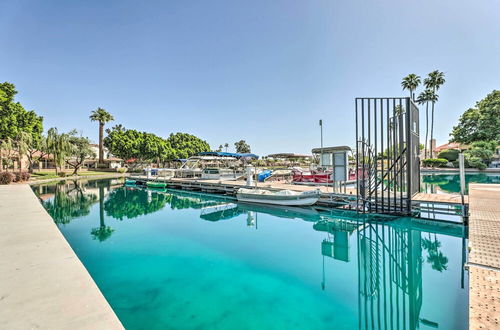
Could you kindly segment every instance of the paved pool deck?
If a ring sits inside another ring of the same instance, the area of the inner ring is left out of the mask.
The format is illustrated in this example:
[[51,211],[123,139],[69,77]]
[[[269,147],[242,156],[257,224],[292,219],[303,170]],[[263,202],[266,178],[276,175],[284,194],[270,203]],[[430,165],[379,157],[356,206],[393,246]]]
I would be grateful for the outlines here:
[[468,262],[469,270],[469,307],[470,329],[500,329],[500,184],[469,184],[469,191],[469,258]]
[[28,184],[0,186],[0,328],[5,329],[123,329],[123,326],[89,274],[61,233],[50,216],[42,206]]

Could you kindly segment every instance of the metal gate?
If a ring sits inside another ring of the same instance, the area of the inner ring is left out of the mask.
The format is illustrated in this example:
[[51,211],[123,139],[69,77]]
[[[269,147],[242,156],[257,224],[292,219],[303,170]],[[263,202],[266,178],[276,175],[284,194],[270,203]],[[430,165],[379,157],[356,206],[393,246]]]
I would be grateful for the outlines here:
[[357,206],[358,212],[374,213],[402,214],[407,215],[411,214],[411,197],[420,190],[420,180],[419,157],[420,150],[419,135],[419,110],[409,96],[400,98],[356,98],[355,102],[356,112],[356,126],[357,148],[356,152],[357,186]]

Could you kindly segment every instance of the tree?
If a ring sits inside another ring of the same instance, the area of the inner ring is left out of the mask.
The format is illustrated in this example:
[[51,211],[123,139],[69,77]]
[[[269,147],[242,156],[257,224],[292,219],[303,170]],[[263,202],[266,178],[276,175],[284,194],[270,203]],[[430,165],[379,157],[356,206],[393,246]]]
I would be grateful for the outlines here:
[[43,117],[39,116],[33,111],[28,111],[18,102],[14,102],[14,96],[17,92],[14,85],[5,81],[4,83],[0,83],[0,140],[3,140],[8,137],[13,139],[21,133],[19,132],[24,132],[35,135],[41,135],[43,131]]
[[426,112],[425,119],[426,117],[425,134],[424,158],[427,158],[428,145],[429,119],[429,102],[434,98],[433,94],[433,90],[427,89],[426,90],[420,93],[417,99],[417,104],[421,105],[425,103],[426,107]]
[[219,146],[216,150],[216,152],[222,152],[223,147],[224,146],[220,145]]
[[106,131],[108,134],[104,140],[104,144],[112,154],[125,160],[129,160],[133,159],[135,165],[140,165],[148,162],[157,161],[163,161],[175,158],[174,153],[168,141],[151,133],[135,131],[137,130],[127,129],[121,125],[117,125]]
[[71,151],[71,146],[69,140],[69,134],[65,133],[59,134],[57,128],[49,128],[47,135],[47,148],[48,152],[52,155],[55,165],[56,175],[58,172],[58,168],[62,168],[64,164],[66,159],[69,155]]
[[11,161],[12,155],[12,153],[14,149],[14,144],[11,139],[12,138],[8,137],[0,141],[0,172],[3,171],[4,167],[5,167],[7,172],[11,165],[12,159]]
[[28,169],[29,173],[33,173],[34,168],[34,164],[40,162],[44,157],[48,155],[47,138],[46,136],[41,135],[39,139],[33,140],[31,142],[28,146],[26,154],[28,159],[29,165]]
[[419,76],[415,74],[409,74],[408,76],[404,77],[401,84],[403,88],[403,90],[409,90],[411,100],[412,98],[413,100],[413,93],[420,84],[421,80],[420,76]]
[[173,155],[172,159],[176,158],[181,159],[188,158],[201,152],[207,152],[211,150],[209,144],[205,141],[193,135],[185,133],[170,134],[167,141],[172,149]]
[[[436,92],[445,82],[444,73],[439,71],[440,70],[436,70],[428,74],[428,78],[424,79],[424,84],[426,88],[432,90],[434,93],[429,101],[432,102],[431,119],[431,123],[430,138],[431,142],[433,139],[434,117],[435,104],[438,100],[438,96]],[[430,155],[431,159],[433,156],[434,150],[431,145]]]
[[70,166],[74,168],[73,175],[77,175],[79,170],[84,163],[86,159],[96,157],[95,153],[91,147],[90,140],[86,137],[76,135],[76,131],[73,131],[68,134],[69,150],[69,154],[70,158],[65,161]]
[[494,90],[480,101],[477,102],[475,108],[470,108],[463,113],[459,119],[458,125],[453,127],[453,129],[450,134],[452,142],[458,142],[468,144],[477,141],[493,141],[500,142],[500,91]]
[[229,144],[227,143],[224,144],[225,152],[228,152]]
[[99,164],[103,163],[104,156],[103,141],[104,127],[105,123],[109,122],[114,120],[114,117],[104,109],[99,107],[99,108],[93,111],[89,117],[91,121],[98,121],[99,123]]
[[[18,102],[14,102],[14,97],[17,93],[13,84],[6,82],[0,84],[0,139],[4,144],[12,147],[9,152],[13,150],[17,151],[19,166],[21,166],[22,157],[31,143],[40,139],[43,129],[43,117],[39,116],[33,111],[28,111]],[[10,163],[10,154],[7,160]]]
[[493,141],[477,141],[472,143],[470,148],[464,152],[466,163],[467,166],[484,170],[491,160],[496,150],[497,142]]
[[245,140],[241,140],[239,141],[234,143],[235,147],[237,153],[250,153],[251,151],[251,149],[249,145],[247,144]]

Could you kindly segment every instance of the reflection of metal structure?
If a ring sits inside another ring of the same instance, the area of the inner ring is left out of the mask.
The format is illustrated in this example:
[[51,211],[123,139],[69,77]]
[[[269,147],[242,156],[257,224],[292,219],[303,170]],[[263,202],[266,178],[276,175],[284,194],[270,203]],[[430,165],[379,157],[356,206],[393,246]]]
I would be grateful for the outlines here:
[[397,228],[386,225],[379,225],[375,223],[370,223],[358,232],[358,277],[359,289],[358,302],[359,328],[374,329],[386,328],[397,329],[415,329],[419,327],[420,313],[422,305],[422,251],[421,232],[410,227]]
[[324,239],[321,244],[322,262],[322,289],[324,290],[326,286],[325,273],[325,256],[341,261],[346,262],[350,262],[349,253],[349,236],[360,226],[360,222],[345,219],[324,217],[312,226],[317,231],[327,232],[327,238]]
[[231,203],[220,204],[211,206],[203,207],[201,210],[200,218],[211,221],[227,220],[232,218],[242,213],[237,207],[237,204]]
[[399,214],[411,214],[411,200],[414,194],[419,191],[420,178],[419,161],[419,110],[410,98],[405,98],[356,98],[356,129],[357,143],[356,162],[357,174],[358,210],[362,212],[369,212]]

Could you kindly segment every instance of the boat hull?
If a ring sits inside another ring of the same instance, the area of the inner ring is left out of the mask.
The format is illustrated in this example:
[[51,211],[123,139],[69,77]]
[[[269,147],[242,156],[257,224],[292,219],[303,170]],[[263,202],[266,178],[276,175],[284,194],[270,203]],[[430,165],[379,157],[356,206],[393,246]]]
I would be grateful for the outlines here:
[[313,205],[319,200],[320,194],[318,193],[313,193],[297,195],[257,195],[253,194],[237,193],[237,200],[240,202],[265,204],[285,206],[308,206]]

